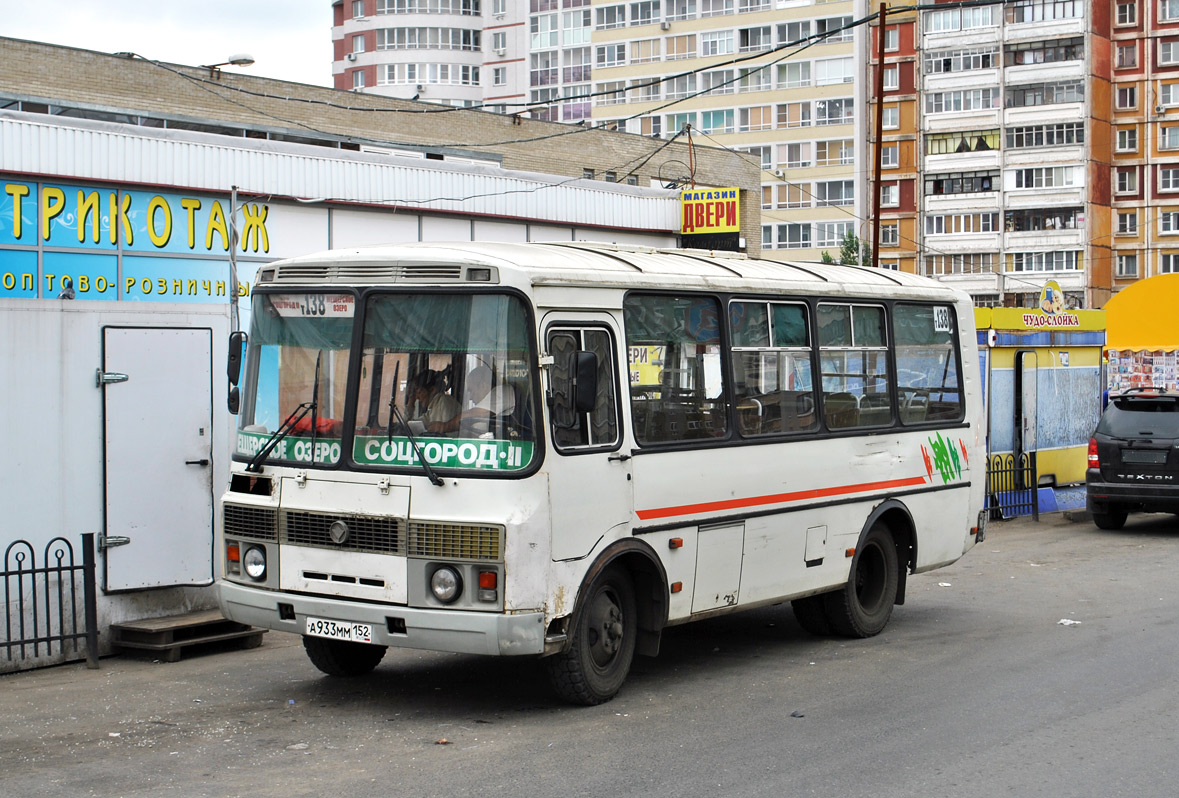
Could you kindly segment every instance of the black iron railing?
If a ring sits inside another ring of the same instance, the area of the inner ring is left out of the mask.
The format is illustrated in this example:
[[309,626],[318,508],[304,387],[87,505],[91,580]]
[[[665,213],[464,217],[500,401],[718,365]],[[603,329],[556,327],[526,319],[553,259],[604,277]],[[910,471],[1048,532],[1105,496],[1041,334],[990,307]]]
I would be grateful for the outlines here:
[[77,562],[73,545],[64,537],[53,538],[45,547],[39,564],[34,546],[26,540],[17,540],[7,546],[1,570],[6,613],[4,628],[6,636],[0,643],[8,661],[57,656],[63,661],[81,653],[81,642],[85,642],[85,657],[89,668],[98,668],[95,544],[93,532],[81,535],[81,564]]
[[1038,509],[1036,451],[1022,453],[1017,457],[1012,453],[992,455],[988,458],[986,506],[990,513],[990,518],[995,520],[1030,515],[1038,522]]

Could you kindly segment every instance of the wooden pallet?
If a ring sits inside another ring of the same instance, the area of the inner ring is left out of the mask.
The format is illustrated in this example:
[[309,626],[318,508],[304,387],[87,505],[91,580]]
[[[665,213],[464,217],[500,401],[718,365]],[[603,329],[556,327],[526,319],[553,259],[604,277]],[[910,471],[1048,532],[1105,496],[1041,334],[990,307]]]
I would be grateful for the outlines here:
[[161,659],[170,662],[178,662],[184,648],[206,644],[240,640],[241,647],[247,649],[260,646],[265,630],[225,619],[218,609],[191,612],[186,614],[123,622],[111,625],[112,643],[116,651],[131,650],[158,652]]

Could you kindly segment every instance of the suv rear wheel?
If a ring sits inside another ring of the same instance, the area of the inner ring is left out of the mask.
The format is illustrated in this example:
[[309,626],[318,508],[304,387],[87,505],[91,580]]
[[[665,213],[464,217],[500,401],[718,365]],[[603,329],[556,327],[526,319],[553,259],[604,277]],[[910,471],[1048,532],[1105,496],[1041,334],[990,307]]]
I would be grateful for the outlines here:
[[1118,530],[1123,527],[1127,519],[1127,510],[1116,507],[1110,507],[1104,512],[1093,512],[1093,519],[1096,526],[1105,530]]

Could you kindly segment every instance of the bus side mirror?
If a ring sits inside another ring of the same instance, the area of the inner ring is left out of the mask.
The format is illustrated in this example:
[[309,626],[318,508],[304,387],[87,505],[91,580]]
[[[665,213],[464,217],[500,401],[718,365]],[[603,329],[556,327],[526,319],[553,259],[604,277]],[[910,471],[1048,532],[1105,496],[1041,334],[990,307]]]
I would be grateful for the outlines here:
[[235,331],[230,334],[227,352],[227,375],[229,384],[227,402],[229,412],[235,415],[239,412],[240,400],[238,385],[241,373],[241,364],[245,345],[248,339],[247,333],[240,331]]
[[596,353],[587,351],[577,351],[576,356],[574,406],[577,413],[590,413],[594,408],[596,403],[597,389],[598,360]]

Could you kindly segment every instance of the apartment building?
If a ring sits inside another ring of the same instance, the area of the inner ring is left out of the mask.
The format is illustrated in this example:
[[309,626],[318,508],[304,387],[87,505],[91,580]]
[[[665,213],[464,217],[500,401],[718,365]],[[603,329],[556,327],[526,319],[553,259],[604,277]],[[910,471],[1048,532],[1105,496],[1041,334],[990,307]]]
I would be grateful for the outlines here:
[[[793,0],[639,0],[620,2],[581,0],[335,0],[336,87],[453,103],[483,102],[491,110],[568,123],[592,124],[632,133],[742,151],[762,169],[760,243],[764,257],[818,260],[825,251],[836,257],[846,233],[868,238],[862,173],[856,171],[863,105],[852,0],[810,3]],[[690,160],[666,166],[653,181],[666,186],[691,184],[695,176]],[[597,173],[587,170],[584,177],[636,184],[640,176],[628,170]],[[482,89],[467,85],[466,67],[478,68]]]
[[[667,0],[660,2],[594,3],[593,122],[647,135],[683,139],[747,152],[762,167],[762,256],[817,261],[825,251],[837,258],[844,235],[869,236],[856,150],[863,116],[855,48],[858,37],[851,0],[809,4],[771,0]],[[680,173],[662,175],[670,181],[691,180],[691,164],[682,164]]]

